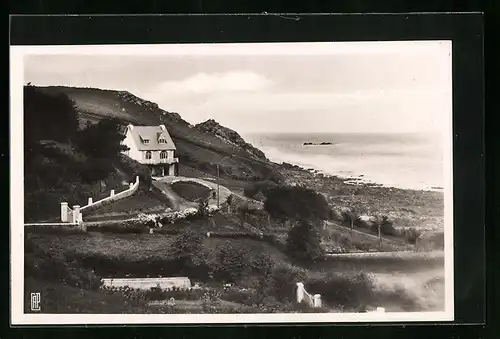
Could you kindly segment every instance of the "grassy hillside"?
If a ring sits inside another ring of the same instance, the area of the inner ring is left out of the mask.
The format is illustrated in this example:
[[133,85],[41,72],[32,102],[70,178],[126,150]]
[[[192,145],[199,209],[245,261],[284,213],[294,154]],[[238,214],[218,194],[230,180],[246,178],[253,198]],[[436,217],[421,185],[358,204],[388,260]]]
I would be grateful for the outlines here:
[[210,174],[216,174],[216,165],[219,164],[221,177],[248,180],[276,177],[280,175],[274,170],[274,165],[269,163],[263,155],[251,149],[249,145],[238,145],[211,132],[204,131],[194,127],[182,119],[179,114],[166,111],[159,108],[157,104],[141,99],[128,92],[88,88],[58,87],[44,87],[38,88],[46,93],[55,94],[64,93],[74,102],[79,116],[80,125],[85,126],[88,122],[94,123],[104,118],[117,118],[125,125],[129,123],[141,125],[154,125],[165,124],[177,147],[177,154],[183,164]]

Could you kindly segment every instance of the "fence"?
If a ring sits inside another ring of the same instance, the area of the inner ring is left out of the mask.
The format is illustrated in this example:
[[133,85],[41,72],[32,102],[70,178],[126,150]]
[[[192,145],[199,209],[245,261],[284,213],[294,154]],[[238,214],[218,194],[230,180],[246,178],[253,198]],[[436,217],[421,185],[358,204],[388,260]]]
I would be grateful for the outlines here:
[[320,294],[311,295],[306,291],[303,283],[299,282],[297,284],[296,296],[298,304],[299,303],[304,302],[310,306],[315,308],[322,307],[321,296]]
[[74,205],[72,210],[69,206],[67,202],[61,202],[61,222],[81,223],[83,220],[83,212],[89,212],[113,202],[129,197],[134,194],[137,190],[139,186],[139,176],[136,176],[135,182],[129,184],[129,188],[119,193],[115,194],[115,190],[111,190],[110,196],[95,202],[93,201],[92,197],[88,197],[88,204],[84,206]]

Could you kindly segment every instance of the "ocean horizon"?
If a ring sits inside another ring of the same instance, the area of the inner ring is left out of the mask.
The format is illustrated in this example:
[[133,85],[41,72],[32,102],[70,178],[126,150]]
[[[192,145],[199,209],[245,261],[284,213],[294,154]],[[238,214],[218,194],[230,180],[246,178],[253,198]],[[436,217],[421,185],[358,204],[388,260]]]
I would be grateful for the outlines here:
[[[249,143],[263,151],[270,160],[277,163],[287,162],[308,169],[314,169],[323,174],[338,176],[344,178],[355,178],[362,182],[379,184],[385,186],[407,189],[428,190],[442,190],[444,184],[443,139],[441,134],[427,133],[249,133],[243,136]],[[324,145],[317,145],[323,142],[332,144]],[[313,143],[316,145],[304,145],[304,143]]]

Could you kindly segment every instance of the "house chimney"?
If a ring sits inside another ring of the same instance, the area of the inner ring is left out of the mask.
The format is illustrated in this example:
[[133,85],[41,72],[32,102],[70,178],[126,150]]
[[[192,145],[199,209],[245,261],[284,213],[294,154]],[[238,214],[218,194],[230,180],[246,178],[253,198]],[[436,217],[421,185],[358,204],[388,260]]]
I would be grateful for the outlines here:
[[166,129],[165,125],[163,124],[162,124],[158,126],[160,127],[160,128],[165,131]]
[[127,127],[131,130],[133,130],[134,126],[132,124],[128,124],[128,126]]

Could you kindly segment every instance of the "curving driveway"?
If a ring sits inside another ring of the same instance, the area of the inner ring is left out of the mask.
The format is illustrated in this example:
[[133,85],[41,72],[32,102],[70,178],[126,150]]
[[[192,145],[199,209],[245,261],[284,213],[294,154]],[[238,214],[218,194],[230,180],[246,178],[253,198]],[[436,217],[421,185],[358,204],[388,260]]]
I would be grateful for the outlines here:
[[[177,176],[168,176],[164,177],[154,177],[152,182],[154,186],[161,190],[172,202],[174,206],[174,210],[183,210],[187,208],[197,207],[198,205],[196,203],[188,201],[184,199],[179,196],[171,189],[170,184],[180,181],[189,182],[195,182],[202,185],[207,187],[217,192],[217,184],[215,183],[197,178]],[[234,193],[226,187],[219,184],[220,203],[221,205],[226,202],[229,196]],[[209,205],[217,205],[217,198],[213,199],[212,195],[209,200]]]

